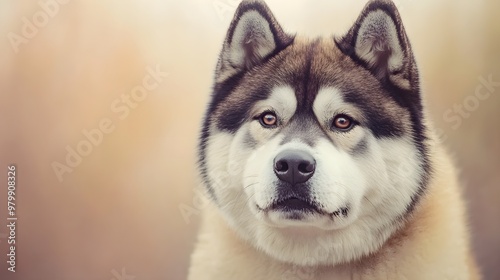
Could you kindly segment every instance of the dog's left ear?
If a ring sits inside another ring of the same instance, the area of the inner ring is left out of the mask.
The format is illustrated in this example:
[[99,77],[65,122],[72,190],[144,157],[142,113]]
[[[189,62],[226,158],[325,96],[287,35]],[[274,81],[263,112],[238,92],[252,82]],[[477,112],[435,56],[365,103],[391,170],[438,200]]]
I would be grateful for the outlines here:
[[216,74],[218,78],[224,78],[230,76],[235,73],[248,70],[264,61],[264,60],[288,46],[293,40],[293,36],[286,34],[278,23],[266,4],[260,0],[244,0],[238,7],[228,30],[220,56]]
[[406,34],[398,11],[396,7],[391,1],[385,0],[372,0],[365,7],[363,11],[346,35],[335,40],[338,46],[343,52],[362,64],[365,67],[376,77],[384,83],[388,82],[400,88],[410,90],[418,86],[418,72],[414,60],[409,41]]

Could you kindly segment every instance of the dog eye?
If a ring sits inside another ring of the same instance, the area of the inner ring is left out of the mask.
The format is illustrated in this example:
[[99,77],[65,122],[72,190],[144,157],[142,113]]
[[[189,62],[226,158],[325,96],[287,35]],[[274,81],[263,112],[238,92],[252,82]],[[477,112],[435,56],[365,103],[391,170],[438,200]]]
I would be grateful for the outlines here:
[[266,112],[262,114],[259,119],[262,126],[267,128],[271,127],[276,126],[277,122],[277,118],[275,114],[271,112]]
[[342,114],[340,114],[335,117],[332,124],[334,128],[345,131],[349,130],[353,127],[354,123],[354,121],[349,116]]

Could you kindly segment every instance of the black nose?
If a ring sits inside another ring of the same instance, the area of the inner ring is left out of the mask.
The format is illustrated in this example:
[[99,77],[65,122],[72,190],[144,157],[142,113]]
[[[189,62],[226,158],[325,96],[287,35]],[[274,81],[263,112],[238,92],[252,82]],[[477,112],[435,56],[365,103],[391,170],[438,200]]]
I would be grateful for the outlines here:
[[281,152],[275,157],[274,162],[274,170],[278,178],[283,181],[290,183],[293,185],[297,183],[302,183],[306,182],[310,178],[311,178],[315,170],[316,163],[313,157],[308,153],[304,151],[294,150],[286,150]]

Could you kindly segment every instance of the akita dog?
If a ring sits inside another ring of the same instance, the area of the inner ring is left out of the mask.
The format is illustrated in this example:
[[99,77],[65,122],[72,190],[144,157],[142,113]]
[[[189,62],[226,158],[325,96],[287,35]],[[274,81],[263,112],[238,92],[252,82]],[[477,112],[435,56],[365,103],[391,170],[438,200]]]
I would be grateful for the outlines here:
[[199,164],[208,199],[196,248],[192,256],[189,280],[214,279],[426,279],[478,279],[479,275],[471,256],[464,204],[455,168],[436,137],[424,107],[416,63],[398,11],[393,3],[383,0],[375,0],[368,3],[352,27],[345,35],[329,38],[307,39],[285,33],[263,1],[243,1],[239,6],[228,31],[217,66],[212,98],[206,113],[199,145]]

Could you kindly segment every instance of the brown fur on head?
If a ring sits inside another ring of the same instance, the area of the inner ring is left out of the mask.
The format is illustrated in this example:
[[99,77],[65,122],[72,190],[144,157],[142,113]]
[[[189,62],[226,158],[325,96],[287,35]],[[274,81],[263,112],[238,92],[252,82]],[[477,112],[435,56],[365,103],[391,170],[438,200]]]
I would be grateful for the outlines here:
[[[336,38],[307,39],[285,33],[263,1],[242,1],[228,31],[217,66],[213,96],[206,115],[200,142],[200,165],[203,178],[211,197],[240,235],[275,258],[290,262],[304,263],[303,254],[317,249],[309,238],[325,239],[329,247],[327,254],[317,258],[314,263],[349,261],[370,253],[378,248],[402,225],[425,191],[431,170],[427,146],[427,131],[424,123],[418,76],[410,45],[395,6],[391,2],[379,0],[370,2],[347,34]],[[310,165],[309,175],[297,179],[284,176],[281,169],[284,154],[291,154]],[[268,126],[262,121],[266,117],[275,118],[276,122]],[[335,124],[339,118],[350,127],[340,128]],[[301,234],[289,234],[298,230]]]

